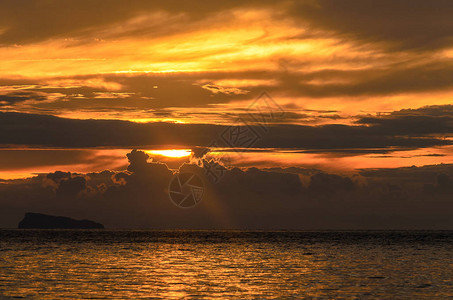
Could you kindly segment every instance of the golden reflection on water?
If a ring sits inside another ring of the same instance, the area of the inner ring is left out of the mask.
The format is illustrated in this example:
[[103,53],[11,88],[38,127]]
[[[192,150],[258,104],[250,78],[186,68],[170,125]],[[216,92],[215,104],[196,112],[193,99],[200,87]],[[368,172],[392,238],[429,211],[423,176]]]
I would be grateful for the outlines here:
[[[293,238],[273,240],[265,237],[257,239],[224,239],[220,236],[214,240],[205,237],[183,236],[178,238],[158,237],[138,241],[123,237],[117,241],[111,235],[97,240],[84,240],[79,237],[65,241],[38,239],[25,242],[1,240],[0,279],[0,294],[9,297],[37,297],[42,299],[99,297],[104,298],[132,298],[151,297],[171,299],[202,297],[209,298],[293,298],[316,297],[326,298],[357,297],[388,297],[396,293],[415,296],[428,295],[444,296],[453,292],[453,282],[451,278],[451,247],[436,245],[422,248],[418,245],[398,245],[391,247],[381,245],[352,243],[300,242]],[[435,284],[436,280],[448,284],[446,289]],[[416,288],[424,284],[429,286]]]

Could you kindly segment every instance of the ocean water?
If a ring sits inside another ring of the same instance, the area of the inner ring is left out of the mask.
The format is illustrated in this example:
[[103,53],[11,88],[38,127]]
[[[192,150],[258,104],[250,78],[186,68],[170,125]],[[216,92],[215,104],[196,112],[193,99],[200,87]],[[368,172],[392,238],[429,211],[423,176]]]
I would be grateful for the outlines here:
[[78,299],[83,298],[146,298],[150,299],[211,298],[282,299],[286,298],[333,299],[350,298],[365,299],[437,299],[453,297],[453,231],[380,231],[328,232],[255,232],[233,231],[145,231],[35,230],[0,230],[0,298]]

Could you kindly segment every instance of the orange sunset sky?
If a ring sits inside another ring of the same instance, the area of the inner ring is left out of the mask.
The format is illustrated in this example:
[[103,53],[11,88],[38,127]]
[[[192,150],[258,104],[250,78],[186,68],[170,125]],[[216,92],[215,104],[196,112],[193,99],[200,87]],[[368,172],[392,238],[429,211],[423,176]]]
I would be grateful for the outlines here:
[[[58,170],[81,172],[124,169],[127,165],[126,153],[134,148],[143,149],[156,161],[163,161],[173,169],[193,158],[192,148],[209,147],[208,156],[217,160],[227,157],[231,166],[264,168],[279,167],[316,168],[336,172],[354,173],[358,169],[433,165],[453,163],[453,38],[453,7],[449,1],[418,1],[409,9],[398,1],[329,1],[325,0],[287,1],[236,1],[212,2],[195,1],[54,1],[50,0],[18,1],[0,1],[0,179],[17,179]],[[278,113],[267,119],[264,130],[255,143],[248,145],[213,144],[228,126],[242,124],[259,127],[254,117],[261,112],[254,105],[264,91],[272,104],[266,108]]]

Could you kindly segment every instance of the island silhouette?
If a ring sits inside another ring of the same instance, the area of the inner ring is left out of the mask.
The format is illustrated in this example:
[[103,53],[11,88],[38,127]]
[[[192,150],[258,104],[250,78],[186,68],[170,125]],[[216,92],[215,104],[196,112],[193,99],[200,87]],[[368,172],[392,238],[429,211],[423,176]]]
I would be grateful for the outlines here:
[[56,216],[38,213],[27,212],[22,220],[19,222],[18,227],[20,229],[104,229],[104,225],[100,223],[94,221],[88,220],[76,220],[68,217],[60,216]]

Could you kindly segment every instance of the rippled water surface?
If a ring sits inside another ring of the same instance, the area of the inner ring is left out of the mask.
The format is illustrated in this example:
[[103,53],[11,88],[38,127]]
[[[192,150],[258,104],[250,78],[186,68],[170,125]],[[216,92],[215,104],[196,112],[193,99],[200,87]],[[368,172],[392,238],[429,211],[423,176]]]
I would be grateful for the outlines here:
[[13,298],[129,298],[265,298],[401,298],[405,299],[453,297],[453,232],[291,232],[189,231],[90,231],[0,230],[0,295]]

